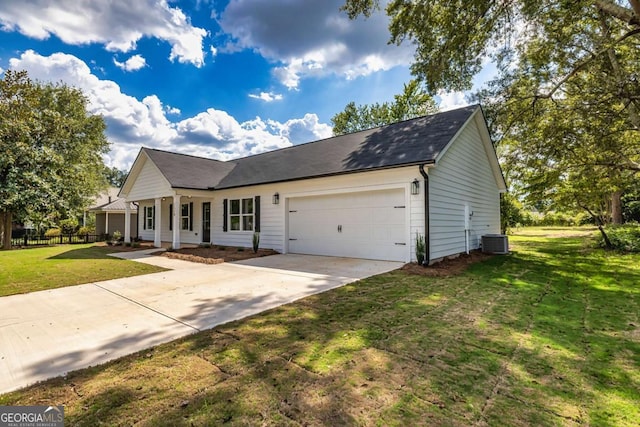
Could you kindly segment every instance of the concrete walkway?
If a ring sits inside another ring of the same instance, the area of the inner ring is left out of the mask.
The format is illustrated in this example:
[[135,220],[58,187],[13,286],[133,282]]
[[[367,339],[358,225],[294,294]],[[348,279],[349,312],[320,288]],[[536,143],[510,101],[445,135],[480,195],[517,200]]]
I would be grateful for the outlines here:
[[401,263],[342,258],[295,255],[279,255],[214,265],[207,265],[149,255],[153,250],[121,253],[115,256],[165,267],[170,271],[0,298],[0,393],[11,391],[42,380],[113,359],[230,321],[241,318],[367,277],[399,268]]

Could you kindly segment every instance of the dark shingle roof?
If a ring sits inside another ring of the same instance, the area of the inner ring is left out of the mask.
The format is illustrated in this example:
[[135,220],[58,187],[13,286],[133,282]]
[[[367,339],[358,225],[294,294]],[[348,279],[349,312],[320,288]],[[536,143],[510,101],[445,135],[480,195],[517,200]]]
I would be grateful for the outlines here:
[[235,163],[229,162],[224,162],[217,160],[145,148],[143,149],[153,162],[160,170],[173,188],[205,189],[217,187],[221,180],[235,167]]
[[226,162],[148,149],[144,149],[174,188],[204,189],[209,188],[221,189],[323,176],[433,162],[478,107],[476,105],[409,120],[385,126],[299,145]]

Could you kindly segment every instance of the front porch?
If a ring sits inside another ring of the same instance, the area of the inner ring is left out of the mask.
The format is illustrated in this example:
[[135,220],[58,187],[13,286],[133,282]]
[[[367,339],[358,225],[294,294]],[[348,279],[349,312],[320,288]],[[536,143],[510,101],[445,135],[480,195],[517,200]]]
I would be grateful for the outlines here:
[[[133,200],[127,200],[138,206],[137,225],[137,236],[144,241],[152,241],[155,247],[180,249],[186,245],[195,246],[204,243],[211,243],[212,238],[211,231],[211,218],[214,199],[210,196],[206,197],[180,194],[172,194],[151,199]],[[125,242],[130,242],[132,229],[131,216],[127,211],[125,217],[124,232]]]

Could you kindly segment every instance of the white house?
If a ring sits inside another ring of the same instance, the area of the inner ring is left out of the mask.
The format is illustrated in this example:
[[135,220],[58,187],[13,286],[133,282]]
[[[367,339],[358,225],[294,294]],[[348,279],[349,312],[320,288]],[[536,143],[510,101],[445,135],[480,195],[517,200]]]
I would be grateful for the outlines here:
[[[141,149],[120,192],[122,198],[138,205],[138,235],[158,246],[167,241],[176,249],[183,243],[212,243],[220,245],[250,247],[254,232],[260,232],[260,246],[281,252],[351,257],[409,262],[415,259],[415,240],[417,232],[424,236],[427,243],[427,258],[430,262],[480,247],[480,236],[500,232],[500,195],[506,187],[481,108],[476,105],[362,131],[225,162],[145,148]],[[131,233],[131,222],[126,221],[124,234],[128,240]]]

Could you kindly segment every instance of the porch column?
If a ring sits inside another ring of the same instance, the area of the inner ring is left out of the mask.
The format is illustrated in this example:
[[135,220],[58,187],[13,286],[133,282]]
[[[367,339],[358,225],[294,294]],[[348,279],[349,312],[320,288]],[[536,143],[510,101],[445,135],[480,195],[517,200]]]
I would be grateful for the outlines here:
[[154,227],[154,247],[161,247],[161,230],[162,226],[161,217],[161,204],[162,198],[155,198],[155,215],[154,222],[155,220]]
[[105,211],[105,234],[110,235],[112,234],[110,233],[109,232],[109,212],[107,211]]
[[131,241],[131,213],[130,204],[129,202],[125,200],[125,216],[124,237],[124,242],[126,243],[130,243]]
[[173,195],[173,207],[172,212],[173,218],[171,219],[173,232],[172,245],[173,249],[180,249],[181,242],[180,241],[180,231],[181,223],[180,225],[181,205],[181,195]]

